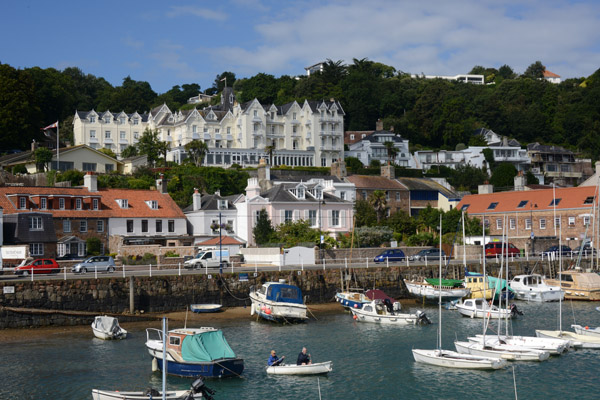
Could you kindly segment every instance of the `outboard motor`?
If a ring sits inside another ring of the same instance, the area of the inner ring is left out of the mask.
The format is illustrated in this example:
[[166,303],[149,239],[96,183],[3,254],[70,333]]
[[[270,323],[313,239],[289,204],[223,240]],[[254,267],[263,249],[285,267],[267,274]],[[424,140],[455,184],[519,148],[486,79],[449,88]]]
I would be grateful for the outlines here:
[[186,399],[187,400],[194,400],[194,394],[201,393],[203,399],[211,400],[215,399],[211,396],[214,395],[215,391],[205,386],[202,378],[198,378],[192,383],[190,392]]
[[431,324],[431,322],[427,316],[426,316],[425,312],[421,311],[416,311],[417,319],[417,324],[420,325],[424,325]]
[[388,312],[391,313],[393,312],[393,306],[390,300],[386,298],[383,301],[384,305],[385,305]]
[[514,303],[511,303],[510,308],[511,314],[512,316],[523,315],[523,312],[520,311]]
[[161,393],[157,390],[153,388],[149,388],[145,390],[143,394],[148,397],[151,398],[152,398],[156,397],[157,399],[162,398]]

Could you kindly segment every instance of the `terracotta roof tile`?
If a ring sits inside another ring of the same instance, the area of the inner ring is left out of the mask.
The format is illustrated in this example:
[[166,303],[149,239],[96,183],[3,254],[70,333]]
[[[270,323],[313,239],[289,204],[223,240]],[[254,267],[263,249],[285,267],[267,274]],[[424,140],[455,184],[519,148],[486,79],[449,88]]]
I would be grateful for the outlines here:
[[[222,245],[242,245],[245,244],[239,241],[234,238],[227,236],[223,236],[222,239]],[[203,242],[198,243],[195,245],[202,246],[215,245],[219,245],[219,237],[215,237],[207,240]]]
[[546,70],[544,70],[543,75],[546,78],[560,78],[560,75],[558,75],[550,71]]

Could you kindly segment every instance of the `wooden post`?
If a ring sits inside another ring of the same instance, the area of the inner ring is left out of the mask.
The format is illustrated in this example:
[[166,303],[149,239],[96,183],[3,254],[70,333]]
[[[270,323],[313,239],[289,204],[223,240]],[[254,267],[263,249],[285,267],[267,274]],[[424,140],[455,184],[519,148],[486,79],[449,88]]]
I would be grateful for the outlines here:
[[133,276],[130,276],[129,285],[130,308],[130,313],[133,314],[134,312],[134,280]]

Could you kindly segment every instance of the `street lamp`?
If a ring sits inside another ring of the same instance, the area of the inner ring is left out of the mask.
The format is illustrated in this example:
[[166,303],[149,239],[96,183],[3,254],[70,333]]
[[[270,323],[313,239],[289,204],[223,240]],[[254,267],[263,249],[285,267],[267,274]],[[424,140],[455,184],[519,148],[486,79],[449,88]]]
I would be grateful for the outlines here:
[[324,236],[322,232],[322,218],[321,205],[326,205],[325,201],[321,198],[318,199],[318,211],[319,225],[320,239],[319,246],[319,250],[321,261],[322,265],[323,263],[323,258],[322,245],[324,240]]
[[535,235],[534,236],[533,225],[534,227],[533,222],[532,211],[534,207],[537,209],[537,204],[530,203],[530,226],[531,232],[530,236],[531,244],[531,248],[530,250],[533,254],[533,242]]

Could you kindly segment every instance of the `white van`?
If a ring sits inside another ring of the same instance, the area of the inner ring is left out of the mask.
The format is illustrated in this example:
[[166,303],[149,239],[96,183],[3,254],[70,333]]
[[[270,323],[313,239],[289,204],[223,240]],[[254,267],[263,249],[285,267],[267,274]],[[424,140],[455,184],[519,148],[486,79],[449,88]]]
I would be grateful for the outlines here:
[[189,269],[208,268],[219,268],[219,263],[221,259],[223,268],[225,268],[229,265],[230,261],[229,256],[229,250],[208,249],[206,250],[199,251],[197,255],[193,258],[184,262],[184,267]]

